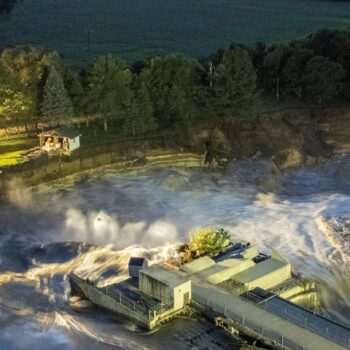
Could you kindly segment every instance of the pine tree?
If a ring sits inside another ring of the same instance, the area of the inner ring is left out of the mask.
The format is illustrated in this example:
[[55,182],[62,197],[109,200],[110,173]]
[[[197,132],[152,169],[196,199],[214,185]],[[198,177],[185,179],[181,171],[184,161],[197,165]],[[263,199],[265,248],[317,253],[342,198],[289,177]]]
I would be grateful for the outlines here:
[[42,116],[44,121],[52,122],[57,123],[66,123],[73,115],[73,106],[67,91],[65,87],[62,79],[54,67],[50,71],[44,87],[42,107]]
[[137,88],[130,104],[127,115],[125,121],[125,129],[128,134],[132,134],[134,136],[148,132],[156,129],[157,125],[153,114],[154,112],[150,99],[149,94],[146,88],[144,83],[141,82]]
[[251,58],[247,50],[239,46],[235,46],[227,51],[224,55],[221,63],[217,68],[214,78],[214,90],[219,104],[219,108],[231,113],[235,109],[248,108],[256,102],[257,94],[257,87],[256,83],[257,77]]

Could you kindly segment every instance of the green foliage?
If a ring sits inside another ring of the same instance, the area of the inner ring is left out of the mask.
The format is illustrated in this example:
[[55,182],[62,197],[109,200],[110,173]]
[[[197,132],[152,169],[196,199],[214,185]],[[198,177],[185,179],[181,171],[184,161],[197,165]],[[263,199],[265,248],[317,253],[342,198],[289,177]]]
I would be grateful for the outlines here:
[[327,58],[320,56],[315,56],[306,63],[304,78],[305,86],[305,90],[308,98],[318,102],[319,103],[329,101],[341,91],[343,85],[342,81],[345,76],[345,69],[339,64],[332,62]]
[[189,250],[196,253],[199,256],[208,254],[209,255],[215,255],[226,249],[230,243],[230,236],[228,232],[222,228],[203,227],[196,230],[190,234]]
[[32,102],[30,98],[21,91],[15,90],[8,86],[0,84],[0,125],[4,127],[8,125],[18,125],[20,120],[22,120],[27,114],[30,111]]
[[[185,132],[195,119],[206,121],[212,118],[234,117],[234,121],[239,122],[241,117],[247,118],[254,116],[260,105],[260,90],[264,89],[264,102],[275,95],[274,106],[299,99],[300,103],[331,102],[347,98],[350,94],[350,31],[326,29],[292,42],[276,44],[268,47],[263,43],[257,43],[254,49],[242,44],[231,44],[227,50],[221,50],[200,62],[182,55],[169,55],[135,63],[130,70],[121,60],[109,55],[98,58],[88,69],[77,70],[64,67],[57,52],[44,52],[32,47],[5,48],[0,57],[0,82],[2,98],[1,117],[2,125],[17,126],[37,123],[41,111],[43,120],[61,122],[69,119],[75,114],[92,114],[104,118],[105,131],[110,120],[118,130],[118,135],[124,133],[135,136],[159,129],[179,128]],[[100,127],[99,122],[95,121],[95,127]]]
[[3,71],[6,72],[8,83],[26,90],[26,94],[32,98],[32,115],[39,114],[41,104],[43,88],[47,73],[54,65],[60,72],[62,69],[62,62],[57,52],[45,53],[33,47],[17,47],[5,49],[1,55],[0,62]]
[[153,114],[154,111],[153,108],[148,91],[142,78],[135,78],[134,89],[133,87],[134,92],[126,115],[124,126],[126,133],[131,134],[134,136],[155,130],[158,127]]
[[216,97],[217,97],[220,110],[232,112],[233,110],[242,109],[246,109],[254,104],[257,98],[257,87],[256,83],[257,77],[256,72],[252,63],[252,59],[247,50],[241,46],[237,45],[226,51],[221,62],[218,66],[214,74],[214,89]]
[[296,48],[291,55],[287,60],[282,72],[281,77],[281,83],[284,89],[287,94],[291,94],[301,99],[305,85],[305,78],[304,76],[306,63],[312,58],[313,54],[310,50]]
[[67,72],[65,78],[65,85],[67,88],[68,93],[71,99],[75,113],[78,114],[84,114],[85,110],[85,99],[86,91],[85,91],[80,77],[78,73],[76,72]]
[[350,70],[350,34],[349,30],[323,29],[310,35],[304,39],[298,41],[298,44],[307,49],[312,51],[316,56],[321,56],[329,58],[332,61],[341,64],[346,70]]
[[105,118],[123,119],[125,110],[129,106],[131,98],[131,89],[132,75],[130,70],[126,67],[124,63],[110,55],[109,55],[98,58],[89,72],[88,81],[88,88],[87,95],[89,112],[100,114]]
[[150,99],[152,103],[156,120],[162,127],[168,127],[180,124],[185,124],[196,116],[196,102],[199,92],[199,84],[201,69],[198,61],[178,55],[171,55],[153,59],[148,67],[143,70],[141,76],[149,93]]
[[263,80],[263,84],[267,89],[271,89],[275,94],[277,99],[279,99],[280,95],[282,74],[286,66],[287,62],[293,51],[288,45],[284,44],[279,44],[268,48],[265,58],[263,66],[264,71]]
[[54,124],[67,123],[73,115],[74,110],[69,96],[62,79],[54,67],[53,66],[47,79],[44,87],[42,107],[42,120],[49,122],[54,122]]

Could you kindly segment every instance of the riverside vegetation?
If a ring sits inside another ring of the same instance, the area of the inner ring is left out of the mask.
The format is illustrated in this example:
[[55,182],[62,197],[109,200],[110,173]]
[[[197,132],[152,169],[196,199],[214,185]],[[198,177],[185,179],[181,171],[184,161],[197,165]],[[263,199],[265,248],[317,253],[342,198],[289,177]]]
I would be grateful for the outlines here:
[[260,112],[276,107],[291,106],[328,106],[333,104],[346,105],[350,94],[350,31],[325,29],[294,41],[269,45],[258,42],[254,48],[241,43],[233,43],[225,50],[220,50],[204,59],[197,59],[175,54],[156,57],[127,66],[122,60],[109,54],[99,57],[86,67],[78,70],[69,66],[57,52],[45,52],[34,47],[18,47],[5,49],[0,55],[0,126],[8,138],[11,129],[26,130],[28,135],[42,127],[76,123],[84,120],[87,124],[84,133],[87,140],[94,140],[98,129],[100,139],[108,141],[156,134],[172,129],[185,134],[194,125],[220,125],[223,121],[236,125],[248,120],[253,126]]

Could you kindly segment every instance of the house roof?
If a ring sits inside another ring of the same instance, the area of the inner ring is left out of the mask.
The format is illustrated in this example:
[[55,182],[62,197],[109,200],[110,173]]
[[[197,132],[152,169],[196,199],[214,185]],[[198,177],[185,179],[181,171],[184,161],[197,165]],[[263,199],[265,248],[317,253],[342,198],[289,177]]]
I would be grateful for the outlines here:
[[61,127],[54,129],[46,131],[38,135],[39,136],[43,136],[47,137],[54,136],[65,137],[71,139],[73,139],[81,135],[80,131],[66,127],[67,126],[61,126]]

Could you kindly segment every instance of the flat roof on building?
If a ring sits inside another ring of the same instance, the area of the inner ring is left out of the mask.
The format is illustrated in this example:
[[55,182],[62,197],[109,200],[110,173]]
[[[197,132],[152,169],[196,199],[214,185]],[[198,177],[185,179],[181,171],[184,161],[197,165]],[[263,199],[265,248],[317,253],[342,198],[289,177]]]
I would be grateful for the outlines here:
[[233,279],[243,284],[248,283],[254,281],[271,273],[278,270],[287,265],[291,265],[288,262],[275,259],[276,258],[270,258],[263,261],[250,268],[239,273],[234,276]]
[[196,259],[189,263],[185,264],[181,267],[182,270],[190,274],[192,274],[197,273],[215,265],[215,261],[208,257],[209,256],[206,256]]
[[150,266],[146,269],[140,271],[141,274],[144,274],[170,287],[170,288],[174,288],[180,285],[185,283],[190,280],[186,274],[180,271],[173,270],[169,268],[162,264],[155,264]]

